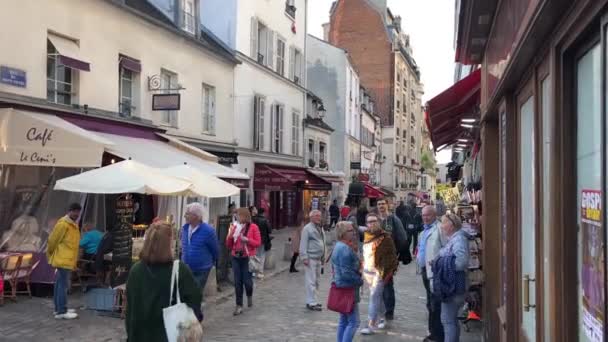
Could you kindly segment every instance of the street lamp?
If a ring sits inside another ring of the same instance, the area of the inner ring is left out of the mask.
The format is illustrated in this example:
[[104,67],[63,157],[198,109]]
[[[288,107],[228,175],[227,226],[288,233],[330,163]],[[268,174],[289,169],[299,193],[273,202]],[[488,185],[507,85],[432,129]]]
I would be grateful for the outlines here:
[[321,103],[318,107],[317,109],[319,118],[323,119],[326,113],[326,110],[323,104]]

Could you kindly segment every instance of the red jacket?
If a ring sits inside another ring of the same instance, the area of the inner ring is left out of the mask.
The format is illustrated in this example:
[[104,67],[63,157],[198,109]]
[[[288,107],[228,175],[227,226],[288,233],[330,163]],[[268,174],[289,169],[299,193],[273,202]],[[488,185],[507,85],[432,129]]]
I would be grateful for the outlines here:
[[243,252],[243,256],[247,256],[247,257],[256,255],[257,249],[261,244],[261,235],[258,226],[250,222],[248,232],[247,227],[243,227],[241,234],[244,234],[247,230],[247,236],[248,241],[245,245],[242,241],[241,236],[239,236],[235,243],[234,238],[235,227],[236,226],[232,225],[226,238],[225,244],[228,249],[232,251],[231,254],[236,257],[236,252],[241,251]]

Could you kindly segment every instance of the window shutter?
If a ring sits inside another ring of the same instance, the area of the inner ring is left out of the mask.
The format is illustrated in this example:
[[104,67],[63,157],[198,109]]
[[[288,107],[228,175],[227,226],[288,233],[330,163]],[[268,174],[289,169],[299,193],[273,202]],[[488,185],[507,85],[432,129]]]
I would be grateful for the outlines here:
[[271,105],[270,118],[270,148],[271,152],[275,152],[276,150],[276,133],[277,135],[276,128],[276,120],[275,115],[276,105],[272,104],[274,105]]
[[258,23],[257,18],[253,17],[251,19],[251,58],[252,58],[257,61],[258,51]]
[[283,136],[284,108],[285,107],[281,106],[279,108],[279,116],[278,121],[279,119],[278,126],[278,151],[279,153],[283,153],[283,140],[284,142]]
[[259,142],[259,150],[264,150],[265,146],[265,99],[261,98],[260,97],[259,104],[259,128],[258,132],[259,136],[258,138]]
[[209,127],[209,131],[211,134],[215,134],[215,122],[216,118],[215,113],[216,109],[215,98],[215,88],[209,88],[209,95],[210,99],[209,100],[210,104],[209,113],[209,121],[208,125]]
[[275,53],[274,49],[276,37],[276,32],[272,31],[269,31],[267,37],[267,49],[268,51],[266,61],[266,65],[270,68],[274,70],[274,57]]
[[290,46],[289,51],[289,79],[291,80],[295,80],[295,48],[292,46]]
[[260,118],[259,111],[259,98],[256,96],[254,96],[253,103],[253,149],[259,149],[259,130],[258,130]]
[[315,141],[314,148],[314,157],[315,163],[318,167],[319,163],[319,142]]

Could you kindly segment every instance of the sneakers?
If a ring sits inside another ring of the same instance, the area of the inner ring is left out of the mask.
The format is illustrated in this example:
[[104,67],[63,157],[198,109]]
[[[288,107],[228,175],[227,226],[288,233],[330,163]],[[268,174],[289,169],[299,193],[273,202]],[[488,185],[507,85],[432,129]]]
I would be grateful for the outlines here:
[[[76,309],[67,309],[67,313],[76,313]],[[57,314],[57,313],[55,310],[53,313],[53,316],[56,316]]]
[[375,329],[372,329],[374,328],[368,326],[368,327],[362,329],[361,332],[362,335],[371,335],[375,334]]
[[306,305],[307,309],[308,309],[312,311],[322,311],[322,305],[320,304],[308,304]]
[[78,314],[77,314],[74,312],[67,312],[63,314],[58,314],[54,316],[56,320],[57,319],[62,319],[69,320],[78,318]]
[[381,329],[386,329],[388,325],[386,321],[383,319],[381,319],[378,324],[377,328],[383,330]]
[[243,310],[241,306],[236,306],[236,307],[233,313],[233,316],[237,316],[242,314]]

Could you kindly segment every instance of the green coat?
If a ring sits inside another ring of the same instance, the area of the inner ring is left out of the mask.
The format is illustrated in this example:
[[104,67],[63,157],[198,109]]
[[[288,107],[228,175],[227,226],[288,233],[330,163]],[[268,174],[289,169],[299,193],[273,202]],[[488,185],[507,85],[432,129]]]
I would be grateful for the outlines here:
[[[167,341],[163,320],[162,309],[170,306],[169,298],[172,267],[172,263],[153,265],[147,265],[140,261],[133,265],[130,271],[127,283],[127,294],[126,329],[129,342],[152,342],[156,341],[163,342]],[[200,308],[202,297],[200,288],[195,281],[190,270],[184,263],[180,261],[179,276],[179,288],[181,301],[193,308]]]

